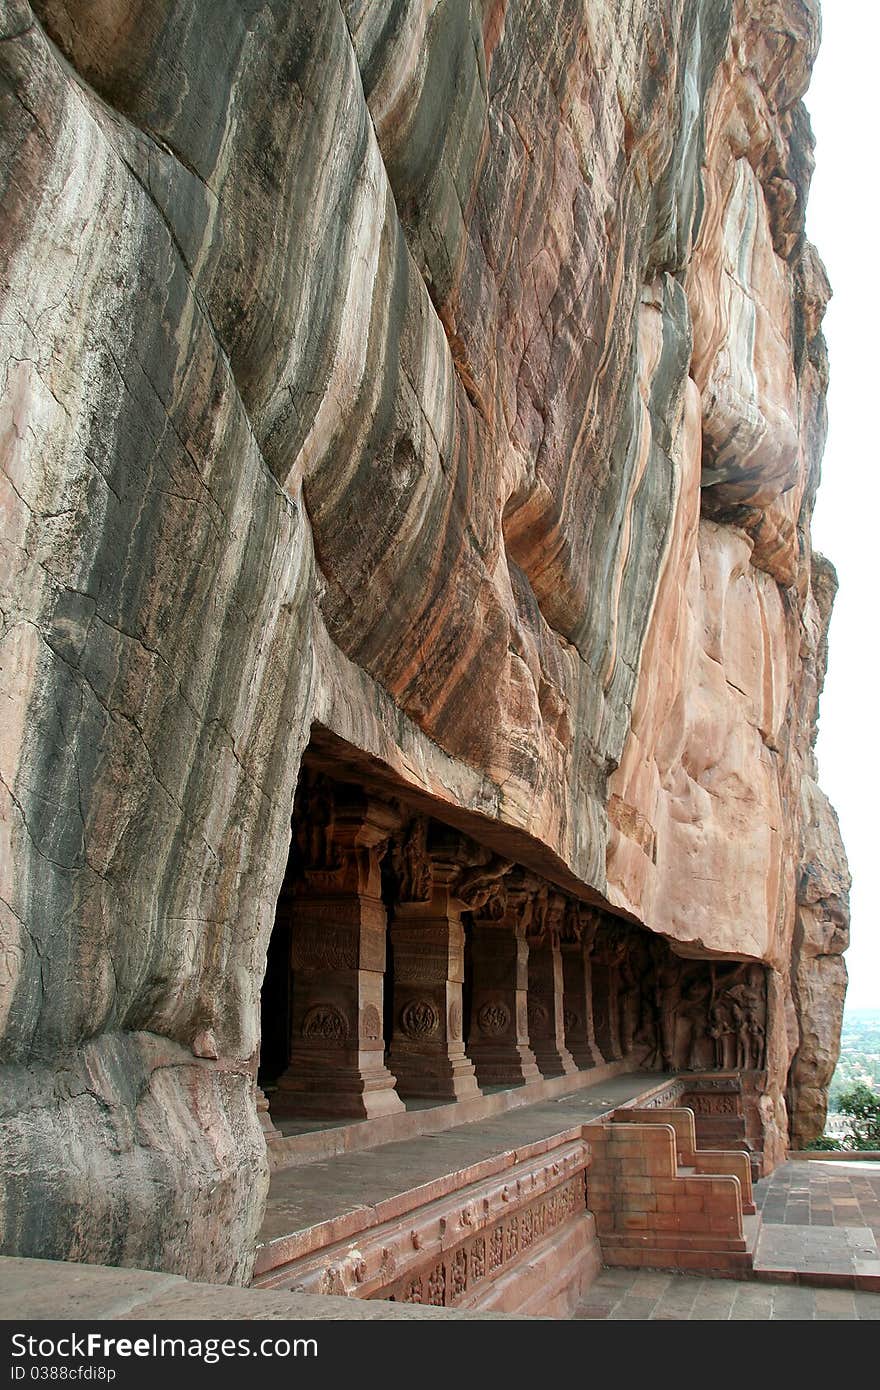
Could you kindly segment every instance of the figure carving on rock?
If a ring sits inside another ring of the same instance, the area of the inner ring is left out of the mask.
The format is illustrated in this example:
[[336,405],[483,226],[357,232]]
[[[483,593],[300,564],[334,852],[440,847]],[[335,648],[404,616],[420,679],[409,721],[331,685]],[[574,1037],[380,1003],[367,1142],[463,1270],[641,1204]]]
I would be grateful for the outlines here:
[[600,925],[599,911],[582,903],[574,904],[573,911],[578,923],[578,939],[587,952],[592,951]]
[[399,900],[403,902],[430,902],[432,891],[432,872],[431,861],[427,851],[428,818],[423,816],[416,816],[410,821],[401,838],[395,839],[392,850],[392,863],[398,882]]
[[304,870],[324,872],[340,868],[344,862],[343,850],[334,839],[336,809],[332,785],[328,778],[320,774],[307,775],[297,795],[295,808],[296,836]]
[[621,961],[619,978],[620,984],[619,1002],[620,1010],[620,1032],[622,1049],[625,1056],[629,1055],[633,1048],[636,1038],[641,1010],[640,1006],[642,990],[640,973],[637,963],[628,953]]
[[[736,1040],[735,1063],[737,1069],[758,1069],[763,1065],[765,1049],[766,998],[763,972],[760,966],[749,966],[743,965],[734,973],[738,983],[729,986],[727,992]],[[747,972],[745,979],[738,979],[743,972]]]
[[708,1034],[714,1043],[715,1065],[718,1070],[729,1070],[732,1065],[732,1040],[734,1032],[734,1026],[730,1016],[729,1003],[726,999],[722,998],[715,1001],[710,1008]]
[[505,894],[503,880],[513,867],[513,862],[492,854],[487,864],[474,866],[463,870],[456,891],[456,896],[466,909],[472,912],[481,911],[483,915],[500,917],[504,912]]
[[580,910],[580,905],[574,901],[568,901],[566,905],[562,934],[562,941],[567,944],[582,944],[584,934],[585,920]]
[[763,1067],[765,1058],[765,1046],[766,1042],[764,1026],[756,1015],[750,1014],[748,1018],[748,1028],[750,1041],[749,1058],[749,1066],[756,1070]]
[[731,1016],[733,1022],[736,1046],[735,1066],[737,1070],[747,1069],[748,1064],[750,1039],[746,1014],[739,1004],[734,999],[731,1004]]
[[594,952],[597,961],[610,968],[619,967],[627,954],[629,933],[614,921],[606,918],[601,924],[601,930],[595,935]]
[[687,1059],[686,1065],[689,1070],[697,1070],[701,1064],[701,1046],[707,1034],[707,1005],[712,989],[711,982],[702,973],[689,980],[683,994],[680,1015],[684,1022],[686,1031]]
[[673,1070],[675,1066],[677,1012],[681,997],[681,984],[684,966],[663,941],[656,940],[651,943],[651,954],[654,962],[655,976],[655,993],[660,1051],[664,1070]]
[[534,948],[543,944],[546,939],[549,921],[549,891],[546,883],[541,883],[530,897],[527,912],[527,935],[530,945]]
[[644,988],[641,993],[639,1021],[634,1041],[643,1048],[643,1064],[649,1068],[656,1068],[661,1060],[659,1045],[659,1025],[655,999],[651,988]]
[[746,1056],[745,1066],[759,1070],[764,1064],[765,1055],[766,991],[763,971],[757,966],[750,971],[749,976],[742,989],[742,1006],[745,1018],[745,1027],[747,1035]]

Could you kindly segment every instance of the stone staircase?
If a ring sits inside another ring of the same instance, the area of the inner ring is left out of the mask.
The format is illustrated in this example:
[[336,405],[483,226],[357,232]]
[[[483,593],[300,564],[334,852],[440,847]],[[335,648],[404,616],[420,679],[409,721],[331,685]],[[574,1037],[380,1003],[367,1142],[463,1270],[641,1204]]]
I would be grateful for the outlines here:
[[749,1154],[741,1150],[711,1150],[697,1147],[694,1113],[686,1107],[619,1108],[607,1120],[584,1127],[584,1137],[592,1149],[592,1162],[587,1174],[587,1205],[594,1215],[604,1263],[610,1265],[746,1274],[753,1269],[760,1220],[755,1207]]
[[758,1102],[762,1083],[760,1074],[752,1072],[733,1075],[693,1074],[678,1079],[675,1105],[693,1110],[698,1143],[701,1149],[741,1150],[749,1154],[753,1182],[760,1178],[762,1163],[762,1141]]

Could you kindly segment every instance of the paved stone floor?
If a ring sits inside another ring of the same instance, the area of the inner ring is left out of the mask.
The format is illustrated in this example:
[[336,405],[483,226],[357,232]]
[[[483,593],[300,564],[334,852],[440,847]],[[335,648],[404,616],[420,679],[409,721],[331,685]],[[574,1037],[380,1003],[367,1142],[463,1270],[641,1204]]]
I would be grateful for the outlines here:
[[880,1290],[880,1255],[877,1238],[880,1234],[880,1162],[848,1161],[791,1161],[780,1166],[770,1177],[760,1180],[755,1187],[755,1201],[764,1221],[755,1257],[755,1269],[762,1277],[771,1278],[775,1272],[789,1271],[799,1279],[843,1281],[874,1291]]
[[609,1269],[601,1273],[573,1314],[574,1319],[595,1320],[880,1320],[880,1294],[856,1292],[844,1289],[806,1287],[789,1283],[738,1281],[721,1278],[703,1278],[663,1272]]
[[760,1180],[755,1187],[755,1201],[765,1223],[793,1226],[870,1228],[880,1240],[880,1163],[868,1161],[811,1161],[790,1161],[780,1166],[770,1177]]

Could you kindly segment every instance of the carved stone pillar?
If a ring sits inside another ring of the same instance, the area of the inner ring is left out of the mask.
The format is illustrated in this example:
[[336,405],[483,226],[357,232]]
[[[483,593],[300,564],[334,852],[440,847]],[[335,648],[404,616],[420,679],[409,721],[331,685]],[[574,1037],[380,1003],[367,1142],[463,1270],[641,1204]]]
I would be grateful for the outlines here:
[[393,1028],[389,1058],[401,1096],[454,1101],[481,1095],[472,1063],[466,1055],[463,1038],[464,928],[460,917],[464,905],[456,892],[462,876],[462,865],[453,858],[434,854],[428,858],[424,840],[425,823],[415,825],[396,862],[409,860],[401,887],[402,897],[395,910],[390,931],[393,962]]
[[473,983],[468,1050],[481,1086],[514,1086],[541,1079],[541,1074],[529,1042],[527,1009],[529,948],[526,939],[526,915],[524,909],[529,899],[527,891],[510,886],[474,914],[471,935],[471,957],[473,968]]
[[529,948],[528,967],[528,1020],[529,1040],[539,1067],[545,1078],[573,1073],[579,1069],[565,1043],[563,970],[560,940],[565,909],[565,899],[559,894],[543,889],[538,893],[527,932]]
[[306,1115],[332,1118],[381,1116],[404,1109],[395,1089],[395,1078],[385,1066],[382,1028],[387,919],[381,896],[380,860],[399,818],[390,808],[352,789],[341,789],[334,799],[320,780],[312,794],[303,800],[297,832],[303,866],[293,885],[291,899],[293,992],[290,1065],[278,1084],[272,1103],[276,1115]]
[[594,942],[591,956],[594,1026],[596,1040],[605,1062],[621,1060],[623,1055],[620,1034],[620,992],[619,967],[626,945],[621,929],[607,922],[600,929]]
[[565,1033],[565,1043],[579,1069],[587,1069],[601,1065],[603,1058],[595,1038],[592,993],[592,973],[590,949],[598,928],[598,920],[594,911],[577,904],[571,904],[566,914],[564,932],[560,943],[562,956],[564,997],[563,1018]]

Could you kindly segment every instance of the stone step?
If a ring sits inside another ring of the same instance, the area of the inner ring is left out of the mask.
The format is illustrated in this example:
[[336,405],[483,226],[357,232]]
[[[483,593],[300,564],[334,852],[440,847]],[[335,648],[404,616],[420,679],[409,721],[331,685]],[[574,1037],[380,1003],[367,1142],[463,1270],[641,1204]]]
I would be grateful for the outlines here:
[[823,1226],[819,1227],[788,1225],[764,1222],[756,1253],[754,1277],[762,1281],[801,1283],[817,1286],[846,1288],[866,1292],[880,1292],[880,1257],[874,1232],[868,1227]]
[[753,1269],[760,1228],[760,1216],[744,1217],[743,1237],[734,1239],[700,1236],[686,1243],[674,1238],[655,1238],[654,1233],[647,1233],[644,1242],[637,1244],[629,1237],[602,1237],[603,1261],[608,1266],[629,1268],[668,1269],[716,1274],[727,1274],[738,1278],[749,1277]]

